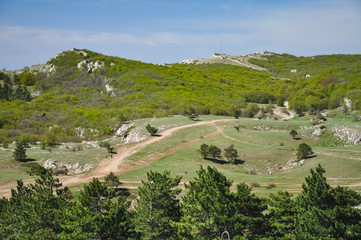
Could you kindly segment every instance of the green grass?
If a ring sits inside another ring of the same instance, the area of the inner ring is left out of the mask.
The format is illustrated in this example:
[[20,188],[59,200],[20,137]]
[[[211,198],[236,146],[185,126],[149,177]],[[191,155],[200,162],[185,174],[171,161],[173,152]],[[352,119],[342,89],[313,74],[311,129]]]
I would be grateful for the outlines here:
[[[181,175],[183,183],[193,180],[200,165],[215,167],[236,183],[245,182],[249,184],[256,182],[262,186],[253,188],[255,193],[260,196],[267,196],[280,190],[298,194],[302,190],[301,186],[305,181],[305,177],[310,174],[310,170],[320,164],[325,168],[327,177],[331,185],[342,185],[346,186],[361,182],[361,153],[361,145],[343,147],[331,133],[330,130],[333,126],[338,125],[359,129],[359,125],[350,119],[330,119],[323,124],[327,127],[325,133],[319,137],[311,137],[313,129],[304,129],[312,126],[310,121],[302,118],[286,121],[241,119],[221,123],[223,133],[209,139],[201,138],[214,131],[214,127],[208,125],[189,128],[179,131],[167,139],[149,145],[127,159],[128,163],[139,161],[154,153],[161,153],[169,149],[197,138],[201,140],[197,143],[187,146],[148,165],[120,175],[121,181],[135,181],[146,180],[146,173],[151,170],[161,172],[169,170],[172,176]],[[88,163],[95,164],[107,154],[106,149],[87,149],[77,152],[55,149],[51,152],[41,150],[37,145],[28,150],[28,156],[40,162],[50,159],[60,162],[76,163],[83,164]],[[245,163],[236,165],[215,163],[211,161],[202,159],[198,151],[202,143],[214,144],[223,150],[232,143],[238,151],[239,157]],[[1,150],[0,155],[0,181],[15,180],[21,178],[31,178],[26,173],[26,168],[23,163],[18,163],[13,160],[12,153],[14,147],[11,143],[10,150]],[[164,129],[182,125],[195,123],[184,117],[178,116],[172,118],[152,119],[142,119],[133,122],[146,135],[145,125],[149,123],[153,126]],[[305,160],[304,165],[295,167],[287,171],[281,169],[291,160],[296,160],[296,150],[298,145],[303,142],[310,144],[316,156]],[[299,140],[292,139],[289,133],[291,129],[295,129],[298,133]],[[202,116],[200,120],[210,120],[223,118],[216,116]],[[123,185],[135,189],[140,183],[127,183]],[[277,184],[274,188],[266,189],[266,186],[271,183]],[[71,187],[75,191],[79,191],[83,185]],[[237,124],[242,125],[239,132],[233,127]],[[273,174],[267,174],[268,168],[273,169]],[[361,191],[361,187],[350,187],[357,191]],[[254,170],[256,174],[250,174],[250,170]],[[330,147],[336,142],[336,146]],[[231,188],[235,191],[235,185]]]
[[[64,148],[64,146],[57,146],[51,149],[51,151],[41,149],[39,145],[31,145],[31,148],[27,149],[27,158],[35,160],[40,164],[42,164],[49,159],[58,163],[77,164],[82,167],[86,164],[91,164],[94,168],[102,158],[103,159],[110,154],[103,148],[86,147],[84,144],[78,143],[76,144],[68,144],[76,147],[80,146],[82,150],[73,152],[71,148]],[[16,162],[13,157],[13,153],[15,146],[14,144],[10,144],[8,149],[0,148],[0,182],[7,181],[14,181],[18,179],[24,179],[33,178],[26,172],[28,169],[27,165],[20,162]],[[175,117],[141,119],[133,121],[132,122],[136,128],[133,129],[146,138],[150,137],[145,127],[148,123],[162,130],[178,126],[196,123],[183,116],[173,116]],[[171,147],[186,141],[191,136],[195,138],[198,138],[212,131],[212,127],[206,126],[201,126],[194,130],[184,130],[172,137],[172,141],[167,140],[167,145],[163,143],[157,143],[157,147]],[[200,116],[200,120],[203,121],[219,119],[223,119],[225,117],[208,115],[210,116]],[[111,139],[112,146],[121,146],[121,138]],[[147,153],[139,153],[139,156],[149,154]],[[194,133],[194,135],[190,135],[189,133]]]
[[[236,183],[245,182],[249,184],[256,181],[264,187],[254,189],[256,193],[262,196],[266,196],[270,193],[276,192],[280,190],[293,192],[297,194],[302,190],[301,184],[305,182],[305,177],[309,175],[311,168],[315,168],[320,163],[326,170],[326,177],[330,178],[329,182],[333,185],[348,185],[360,182],[361,161],[351,158],[356,158],[361,151],[361,146],[355,146],[346,148],[338,147],[325,147],[325,141],[323,136],[316,138],[311,137],[312,129],[301,129],[302,126],[311,127],[311,121],[296,120],[286,121],[288,122],[268,120],[257,121],[249,119],[241,119],[225,123],[223,124],[224,135],[219,135],[211,139],[189,146],[163,158],[145,167],[120,175],[121,179],[131,181],[144,180],[149,170],[162,172],[170,169],[172,176],[179,175],[183,177],[182,181],[191,181],[196,175],[196,171],[202,165],[215,167]],[[227,164],[221,165],[201,158],[197,150],[203,142],[209,144],[214,144],[223,149],[233,143],[244,163],[245,164],[235,165]],[[295,160],[296,148],[301,142],[305,142],[311,145],[315,152],[321,152],[314,157],[306,160],[303,166],[299,166],[287,171],[281,171],[279,168],[283,166],[290,160]],[[301,140],[293,140],[289,134],[290,129],[296,129],[301,136]],[[247,169],[251,168],[257,169],[259,173],[255,175],[247,174]],[[262,131],[253,129],[256,126],[261,126],[268,127],[271,131]],[[273,168],[275,173],[271,175],[266,174],[268,167]],[[235,123],[243,126],[238,133],[234,128]],[[271,183],[275,183],[277,187],[270,189],[264,188]],[[322,152],[339,154],[336,156],[331,156],[322,154]],[[336,139],[326,135],[327,140],[337,141]],[[284,146],[279,145],[284,142]],[[358,189],[356,186],[352,189]]]
[[165,151],[171,148],[197,138],[201,138],[209,134],[215,130],[214,127],[210,126],[196,126],[198,127],[193,127],[178,131],[170,137],[163,141],[154,143],[142,149],[140,152],[136,153],[128,158],[131,161],[137,161],[151,154],[156,153],[160,153]]

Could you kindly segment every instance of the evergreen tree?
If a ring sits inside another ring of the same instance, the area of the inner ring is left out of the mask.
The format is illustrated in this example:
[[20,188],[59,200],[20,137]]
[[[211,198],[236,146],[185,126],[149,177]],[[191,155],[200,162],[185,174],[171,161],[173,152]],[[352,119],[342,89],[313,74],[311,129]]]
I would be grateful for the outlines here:
[[149,123],[146,127],[146,129],[151,136],[154,136],[158,133],[159,129],[151,126]]
[[207,159],[208,158],[209,150],[209,146],[206,144],[202,144],[199,150],[200,153],[203,159]]
[[361,204],[361,196],[354,191],[341,187],[332,188],[327,182],[325,177],[322,175],[326,172],[319,164],[315,171],[311,169],[311,175],[306,178],[306,184],[302,185],[303,190],[302,194],[297,197],[297,211],[295,237],[297,239],[361,239],[361,211],[355,207]]
[[102,141],[104,142],[100,142],[99,145],[101,147],[102,147],[106,148],[109,153],[113,153],[114,149],[114,147],[112,147],[110,142],[108,141]]
[[181,205],[182,217],[179,223],[177,224],[179,233],[183,239],[213,239],[220,236],[222,232],[226,230],[232,233],[233,227],[233,217],[235,212],[235,208],[233,200],[233,196],[230,191],[230,186],[232,185],[232,181],[227,179],[226,177],[215,169],[208,166],[205,170],[202,166],[197,172],[197,177],[192,181],[185,185],[188,192],[182,199]]
[[84,207],[85,207],[89,208],[92,212],[97,213],[101,213],[103,209],[103,205],[104,206],[108,204],[110,200],[109,195],[110,197],[110,193],[105,185],[100,182],[98,178],[93,178],[93,179],[89,184],[85,185],[83,190],[80,192],[79,197],[80,204]]
[[133,235],[134,230],[134,226],[131,222],[131,214],[128,210],[130,206],[130,202],[126,201],[125,197],[118,197],[115,201],[110,203],[106,208],[107,212],[103,216],[102,220],[100,222],[99,231],[100,239],[123,240],[129,239],[129,237]]
[[94,178],[89,184],[85,185],[79,196],[79,204],[73,207],[72,211],[67,215],[69,220],[65,226],[69,226],[67,232],[67,238],[74,236],[71,231],[81,231],[81,234],[91,239],[127,239],[131,233],[131,220],[129,212],[127,210],[130,205],[123,197],[119,197],[113,200],[113,190],[108,189],[106,185],[100,182],[97,178]]
[[4,79],[3,83],[2,94],[2,98],[6,100],[11,100],[13,97],[13,85],[10,79],[11,78],[7,78],[5,79]]
[[208,154],[215,160],[219,158],[221,158],[221,149],[214,145],[210,145],[208,149]]
[[290,135],[292,136],[293,140],[296,136],[298,134],[296,130],[292,129],[290,132]]
[[54,179],[51,169],[49,170],[32,184],[25,186],[22,181],[18,181],[17,189],[12,189],[11,198],[3,204],[0,213],[0,235],[2,239],[58,239],[58,235],[62,230],[60,223],[64,209],[70,204],[64,199],[54,194],[53,195],[53,190],[58,189],[61,185],[58,179]]
[[236,163],[238,156],[238,151],[235,149],[233,144],[230,145],[230,146],[224,149],[225,153],[225,157],[228,161],[232,163]]
[[301,143],[298,147],[297,152],[297,159],[299,160],[307,158],[312,154],[313,154],[313,152],[310,146],[305,143]]
[[260,239],[264,236],[267,235],[268,227],[263,213],[267,208],[266,200],[258,197],[254,194],[250,192],[252,189],[248,187],[245,183],[237,184],[237,191],[234,195],[233,203],[235,206],[233,225],[233,236],[240,236],[245,237],[248,239]]
[[151,171],[147,173],[147,182],[142,181],[142,185],[138,189],[139,199],[137,200],[137,204],[134,222],[135,224],[135,231],[139,233],[142,239],[169,239],[174,238],[176,234],[176,230],[172,227],[171,223],[179,221],[180,215],[179,201],[176,197],[182,191],[177,187],[182,177],[171,178],[169,171],[165,171],[163,174]]
[[276,239],[291,239],[295,228],[294,220],[297,212],[296,206],[296,202],[293,198],[292,199],[293,195],[287,192],[281,192],[281,191],[276,194],[271,193],[267,203],[270,205],[268,217],[270,224],[271,229],[269,231],[269,235]]
[[16,142],[15,150],[13,154],[14,157],[16,161],[25,161],[27,157],[26,154],[26,147],[27,147],[25,142],[18,142],[17,144]]
[[117,176],[112,172],[111,172],[104,178],[104,182],[107,187],[115,187],[116,190],[120,184],[121,186],[121,183],[118,176]]

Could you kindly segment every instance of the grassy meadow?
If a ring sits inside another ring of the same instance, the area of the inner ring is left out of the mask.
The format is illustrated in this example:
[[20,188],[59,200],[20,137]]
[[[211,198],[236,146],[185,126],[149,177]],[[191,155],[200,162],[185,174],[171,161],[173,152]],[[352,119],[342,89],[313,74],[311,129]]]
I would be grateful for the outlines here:
[[[148,165],[119,175],[120,179],[125,182],[123,186],[133,189],[140,185],[140,181],[146,179],[146,173],[151,170],[162,172],[168,169],[173,176],[178,175],[182,176],[182,182],[188,182],[194,178],[199,167],[208,165],[216,168],[236,183],[244,182],[254,186],[253,191],[260,196],[266,196],[270,193],[285,190],[297,194],[302,190],[301,186],[309,172],[311,168],[315,168],[319,163],[325,168],[327,177],[331,185],[341,185],[348,186],[357,191],[361,191],[361,157],[361,145],[346,145],[333,136],[331,129],[335,126],[346,126],[360,131],[360,124],[348,119],[330,119],[324,123],[323,135],[317,136],[311,135],[315,128],[307,117],[285,121],[277,120],[258,120],[246,118],[234,119],[228,118],[228,121],[216,123],[222,129],[222,133],[210,138],[204,137],[216,130],[214,126],[204,125],[183,129],[162,141],[158,141],[143,148],[123,161],[124,166],[132,166],[154,154],[160,154],[177,146],[184,144],[183,148]],[[87,164],[91,165],[90,171],[108,154],[106,149],[83,143],[77,143],[79,151],[74,151],[61,145],[54,148],[50,151],[40,149],[39,145],[32,146],[27,151],[28,157],[41,164],[50,159],[57,163],[78,164],[80,168]],[[15,144],[10,144],[9,149],[0,149],[0,182],[21,179],[32,178],[26,172],[29,163],[20,163],[13,160],[12,154]],[[178,126],[195,123],[183,116],[174,116],[176,117],[140,119],[132,122],[134,127],[131,131],[137,131],[140,136],[149,137],[145,129],[146,124],[150,124],[162,130]],[[223,154],[226,147],[233,144],[238,152],[240,163],[236,164],[230,164],[225,162],[206,160],[201,157],[198,150],[203,143],[215,145],[221,149]],[[305,160],[303,165],[290,166],[291,162],[296,162],[296,150],[298,145],[303,142],[309,144],[314,152],[313,156]],[[200,117],[200,121],[223,119],[223,117],[209,115]],[[121,146],[119,137],[111,139],[113,146]],[[289,133],[293,128],[298,134],[294,140]],[[80,190],[82,186],[73,186],[74,191]],[[274,188],[266,189],[268,184],[275,184]],[[195,140],[193,144],[188,145],[185,143]],[[235,125],[240,126],[239,131],[235,129]]]

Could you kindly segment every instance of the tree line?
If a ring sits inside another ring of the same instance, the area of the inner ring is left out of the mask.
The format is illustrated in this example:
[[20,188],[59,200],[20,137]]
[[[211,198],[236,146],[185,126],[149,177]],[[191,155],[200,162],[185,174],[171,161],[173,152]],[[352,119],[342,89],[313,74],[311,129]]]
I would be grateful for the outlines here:
[[0,72],[0,100],[8,100],[8,101],[17,99],[25,101],[31,101],[32,97],[25,84],[23,85],[22,85],[18,76],[16,75],[15,74],[12,81],[10,76],[2,72]]
[[207,167],[198,169],[196,178],[185,184],[185,193],[180,197],[181,190],[180,186],[181,176],[171,177],[169,170],[161,173],[151,171],[147,173],[147,178],[138,189],[138,198],[130,202],[126,191],[120,187],[121,183],[116,175],[111,173],[102,181],[96,178],[86,184],[75,199],[68,187],[62,188],[59,179],[53,177],[52,170],[47,170],[32,184],[26,185],[19,179],[16,189],[12,189],[10,199],[0,199],[0,236],[4,239],[220,239],[221,234],[227,230],[232,239],[361,239],[361,211],[358,207],[361,203],[361,196],[356,192],[345,187],[331,187],[324,176],[325,171],[319,164],[305,179],[302,192],[296,197],[288,192],[280,192],[271,195],[268,199],[259,197],[252,193],[250,187],[244,183],[236,184],[236,191],[231,191],[232,182],[215,168]]

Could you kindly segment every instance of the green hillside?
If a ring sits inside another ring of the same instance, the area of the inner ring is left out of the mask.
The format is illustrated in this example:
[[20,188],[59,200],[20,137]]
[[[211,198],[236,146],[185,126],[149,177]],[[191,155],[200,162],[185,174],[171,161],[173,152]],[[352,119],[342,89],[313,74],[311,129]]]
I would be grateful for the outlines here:
[[[268,60],[249,59],[249,61],[267,69],[269,71],[261,71],[239,66],[223,64],[202,64],[196,65],[174,64],[165,66],[149,64],[100,54],[87,50],[74,49],[62,52],[45,64],[35,66],[14,72],[2,72],[0,88],[0,143],[5,144],[23,138],[31,142],[42,141],[49,143],[76,141],[111,135],[125,120],[149,117],[160,117],[185,114],[193,111],[198,114],[204,114],[252,117],[258,113],[259,106],[251,103],[265,104],[272,103],[282,105],[284,100],[288,100],[291,108],[301,115],[306,112],[314,114],[322,110],[336,108],[344,104],[344,98],[350,98],[353,110],[361,110],[361,76],[360,69],[361,55],[340,55],[307,57],[297,57],[285,54],[281,55],[273,54],[265,56]],[[291,73],[290,69],[297,69],[297,73]]]

